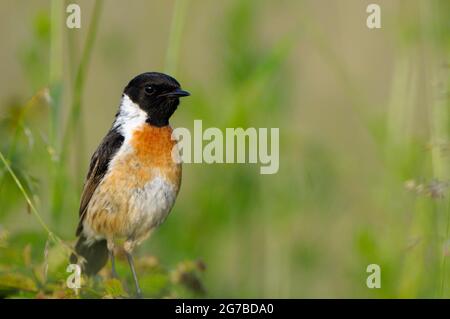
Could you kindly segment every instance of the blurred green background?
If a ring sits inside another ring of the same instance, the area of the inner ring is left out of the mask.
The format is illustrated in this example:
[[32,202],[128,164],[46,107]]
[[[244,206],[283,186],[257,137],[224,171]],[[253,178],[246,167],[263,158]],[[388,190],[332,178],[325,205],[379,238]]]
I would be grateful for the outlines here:
[[[450,203],[449,199],[450,127],[450,1],[440,0],[351,0],[209,1],[205,0],[151,1],[24,1],[2,0],[0,16],[1,60],[0,95],[0,297],[73,297],[65,287],[68,246],[74,244],[80,194],[91,155],[111,124],[124,86],[133,76],[146,71],[162,71],[174,75],[193,95],[184,101],[171,121],[172,126],[192,128],[194,119],[203,119],[203,127],[280,127],[280,170],[274,175],[259,175],[259,164],[185,164],[183,170],[183,182],[178,199],[167,222],[138,250],[138,266],[146,297],[287,297],[450,298]],[[83,297],[122,296],[131,282],[125,262],[119,263],[119,274],[126,281],[124,289],[118,282],[94,282]],[[374,2],[381,6],[382,29],[366,28],[366,5]],[[81,29],[67,29],[65,8],[71,2],[81,6]],[[366,288],[366,266],[375,263],[381,266],[381,289]]]

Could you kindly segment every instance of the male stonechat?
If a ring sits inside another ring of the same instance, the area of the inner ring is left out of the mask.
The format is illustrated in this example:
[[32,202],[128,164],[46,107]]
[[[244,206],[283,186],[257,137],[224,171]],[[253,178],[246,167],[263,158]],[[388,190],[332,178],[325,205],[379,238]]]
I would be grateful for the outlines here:
[[177,144],[172,138],[172,131],[168,121],[179,105],[179,98],[191,95],[186,91],[182,90],[179,83],[172,77],[165,74],[154,72],[147,72],[137,76],[128,83],[124,90],[119,108],[112,126],[92,156],[80,203],[78,228],[75,234],[79,237],[75,249],[75,253],[71,257],[71,263],[80,263],[84,272],[88,275],[95,275],[107,262],[109,256],[111,263],[113,276],[117,277],[114,256],[114,247],[118,239],[123,239],[123,246],[135,283],[137,295],[142,297],[132,257],[133,249],[149,236],[152,231],[164,222],[172,208],[180,188],[181,178],[181,164],[172,158],[172,151]]

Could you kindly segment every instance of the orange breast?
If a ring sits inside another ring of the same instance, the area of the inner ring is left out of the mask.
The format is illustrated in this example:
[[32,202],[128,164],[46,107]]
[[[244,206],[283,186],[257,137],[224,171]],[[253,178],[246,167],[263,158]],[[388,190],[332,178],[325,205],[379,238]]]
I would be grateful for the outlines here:
[[161,167],[169,166],[173,164],[172,162],[171,153],[173,147],[175,146],[176,142],[171,139],[172,129],[168,126],[160,128],[145,124],[139,129],[134,132],[131,143],[135,151],[135,155],[143,162]]
[[178,187],[181,179],[181,166],[173,161],[172,156],[172,151],[175,146],[176,148],[176,141],[172,140],[172,128],[168,126],[164,127],[157,127],[146,124],[139,129],[135,131],[131,140],[131,144],[133,148],[133,161],[139,162],[139,167],[157,169],[170,181]]

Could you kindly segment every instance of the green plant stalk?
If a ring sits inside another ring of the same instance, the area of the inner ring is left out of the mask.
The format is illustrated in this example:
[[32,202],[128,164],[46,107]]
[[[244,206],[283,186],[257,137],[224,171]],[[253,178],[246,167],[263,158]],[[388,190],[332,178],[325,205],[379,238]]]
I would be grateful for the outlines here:
[[[78,47],[78,37],[79,33],[77,32],[69,32],[67,33],[68,55],[68,66],[70,86],[74,86],[74,82],[76,69],[76,63],[78,55],[77,52],[76,48]],[[69,0],[66,0],[65,3],[66,6],[70,4],[73,1]]]
[[[82,116],[82,99],[84,91],[88,66],[90,61],[98,29],[100,15],[103,4],[103,0],[96,0],[92,16],[89,27],[88,34],[80,63],[78,68],[73,91],[73,100],[69,114],[69,121],[64,134],[62,150],[62,159],[66,158],[68,150],[68,146],[73,134],[79,127]],[[79,153],[83,153],[80,150]]]
[[[447,276],[446,269],[447,271],[447,262],[448,256],[444,255],[443,257],[441,270],[442,269],[441,291],[441,296],[442,298],[446,298],[446,292],[449,290],[445,290],[446,286]],[[444,246],[444,251],[449,250],[450,230],[450,195],[447,201],[447,215],[446,232],[446,236],[444,241],[444,245],[447,245],[447,247]]]
[[[93,49],[98,29],[99,22],[103,4],[103,0],[97,0],[95,4],[87,38],[86,43],[74,83],[74,94],[71,115],[69,119],[69,126],[66,132],[68,135],[64,145],[69,145],[71,137],[76,132],[78,137],[76,140],[77,145],[76,160],[76,176],[82,176],[83,164],[83,160],[82,156],[84,156],[85,144],[84,123],[82,113],[83,110],[82,105],[82,99],[84,91],[88,66],[91,59]],[[63,150],[63,159],[65,157],[67,150]],[[77,183],[77,189],[82,185]]]
[[[445,154],[443,154],[442,143],[449,140],[450,133],[447,129],[449,125],[447,121],[449,115],[447,113],[447,99],[442,98],[436,90],[432,90],[432,94],[433,102],[430,108],[431,146],[431,154],[432,172],[433,178],[441,182],[445,182],[449,180],[448,162],[445,158]],[[448,257],[442,251],[441,256],[441,297],[445,298],[445,291],[447,264]],[[447,223],[445,231],[443,245],[446,245],[449,238],[450,208],[445,212],[444,205],[441,205],[443,209],[438,209],[439,216],[445,216],[447,213]],[[434,73],[432,77],[432,83],[446,83],[445,79],[437,75],[438,71],[433,69]],[[442,87],[448,87],[446,84]]]
[[8,162],[0,150],[0,158],[4,165],[7,170],[13,179],[19,189],[23,195],[32,212],[35,216],[39,223],[44,229],[48,234],[49,238],[53,241],[57,243],[62,243],[62,240],[57,236],[53,233],[44,221],[37,210],[30,197],[27,193],[23,186],[12,169]]
[[50,146],[54,152],[50,159],[51,181],[51,208],[52,216],[56,216],[55,210],[59,212],[59,209],[55,209],[59,203],[58,199],[61,191],[60,186],[58,182],[60,173],[58,169],[60,164],[58,155],[60,151],[60,142],[59,136],[61,104],[62,92],[62,69],[63,47],[62,43],[63,25],[63,9],[64,1],[52,0],[51,5],[51,27],[50,50],[50,61],[49,84],[51,103],[49,123],[49,136],[48,140]]
[[[74,84],[73,93],[73,101],[69,113],[68,123],[63,136],[59,160],[56,166],[52,194],[52,206],[51,210],[52,214],[58,220],[64,205],[64,194],[63,189],[65,188],[67,177],[67,166],[69,147],[75,132],[79,133],[77,141],[79,147],[77,152],[80,156],[84,154],[83,150],[84,142],[83,126],[81,122],[82,116],[82,100],[86,79],[86,75],[97,33],[100,15],[103,4],[103,0],[97,0],[95,3],[92,16],[88,30],[88,34],[79,66],[77,72]],[[78,159],[77,169],[81,171],[81,160]],[[75,175],[80,177],[80,174]]]
[[177,0],[175,4],[171,26],[170,34],[169,39],[169,43],[166,55],[165,72],[173,76],[177,75],[176,74],[182,34],[184,22],[186,14],[188,1],[186,0]]
[[52,0],[51,5],[51,18],[50,51],[50,67],[49,78],[50,94],[52,98],[52,103],[50,121],[49,137],[50,145],[56,149],[58,144],[57,140],[59,123],[62,87],[62,76],[63,54],[63,32],[62,28],[63,20],[63,8],[64,2],[59,0]]
[[30,197],[12,169],[5,158],[2,152],[0,150],[0,159],[13,179],[16,185],[21,192],[25,199],[31,211],[36,218],[38,222],[41,226],[47,233],[49,239],[53,242],[61,245],[66,248],[69,253],[77,254],[73,248],[69,245],[65,243],[62,239],[53,232],[45,222],[39,213]]
[[[433,177],[441,182],[448,180],[448,163],[444,159],[445,154],[442,154],[441,142],[445,140],[447,136],[446,130],[447,126],[446,119],[449,117],[446,113],[446,104],[441,100],[434,103],[431,109],[432,114],[431,117],[432,124],[431,143],[432,146],[431,151],[432,161]],[[441,297],[444,297],[444,291],[446,276],[446,260],[449,258],[442,253],[441,280]],[[447,223],[444,245],[449,238],[449,233],[448,220]],[[447,219],[450,220],[450,212],[447,212]],[[444,210],[442,210],[442,216],[446,216]]]
[[[448,97],[437,88],[442,87],[448,89],[448,79],[447,72],[442,71],[442,67],[438,66],[429,67],[429,82],[434,84],[432,87],[430,96],[431,104],[429,109],[430,115],[431,162],[432,173],[433,179],[446,183],[449,179],[449,167],[448,162],[443,151],[442,144],[449,141],[450,132],[449,130]],[[441,261],[441,268],[440,272],[441,280],[441,292],[440,290],[441,297],[445,297],[445,291],[447,264],[447,258],[441,249],[440,255]],[[447,213],[447,223],[445,231],[443,245],[446,245],[449,238],[449,229],[450,211],[445,212],[445,205],[441,205],[437,210],[437,216],[445,216]],[[443,56],[437,51],[433,56],[438,62]],[[438,234],[438,229],[435,230]]]

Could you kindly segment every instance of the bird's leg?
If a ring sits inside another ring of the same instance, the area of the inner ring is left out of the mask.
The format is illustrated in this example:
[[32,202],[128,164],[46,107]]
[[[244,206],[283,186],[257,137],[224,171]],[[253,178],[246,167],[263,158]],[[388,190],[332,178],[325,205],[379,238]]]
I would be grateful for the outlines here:
[[118,276],[116,270],[115,264],[114,247],[114,240],[110,238],[108,238],[107,241],[107,248],[108,250],[111,263],[111,268],[112,278],[114,278],[118,279]]
[[138,280],[134,266],[133,259],[131,253],[126,252],[127,257],[133,277],[136,289],[136,293],[138,298],[142,298],[142,293],[139,284]]
[[143,298],[142,294],[135,269],[132,254],[132,252],[134,244],[130,241],[126,241],[124,245],[124,248],[127,258],[133,277],[133,278],[135,285],[137,298]]
[[111,263],[111,270],[112,278],[114,278],[118,279],[118,275],[116,271],[115,262],[114,251],[112,250],[110,251],[109,252]]

